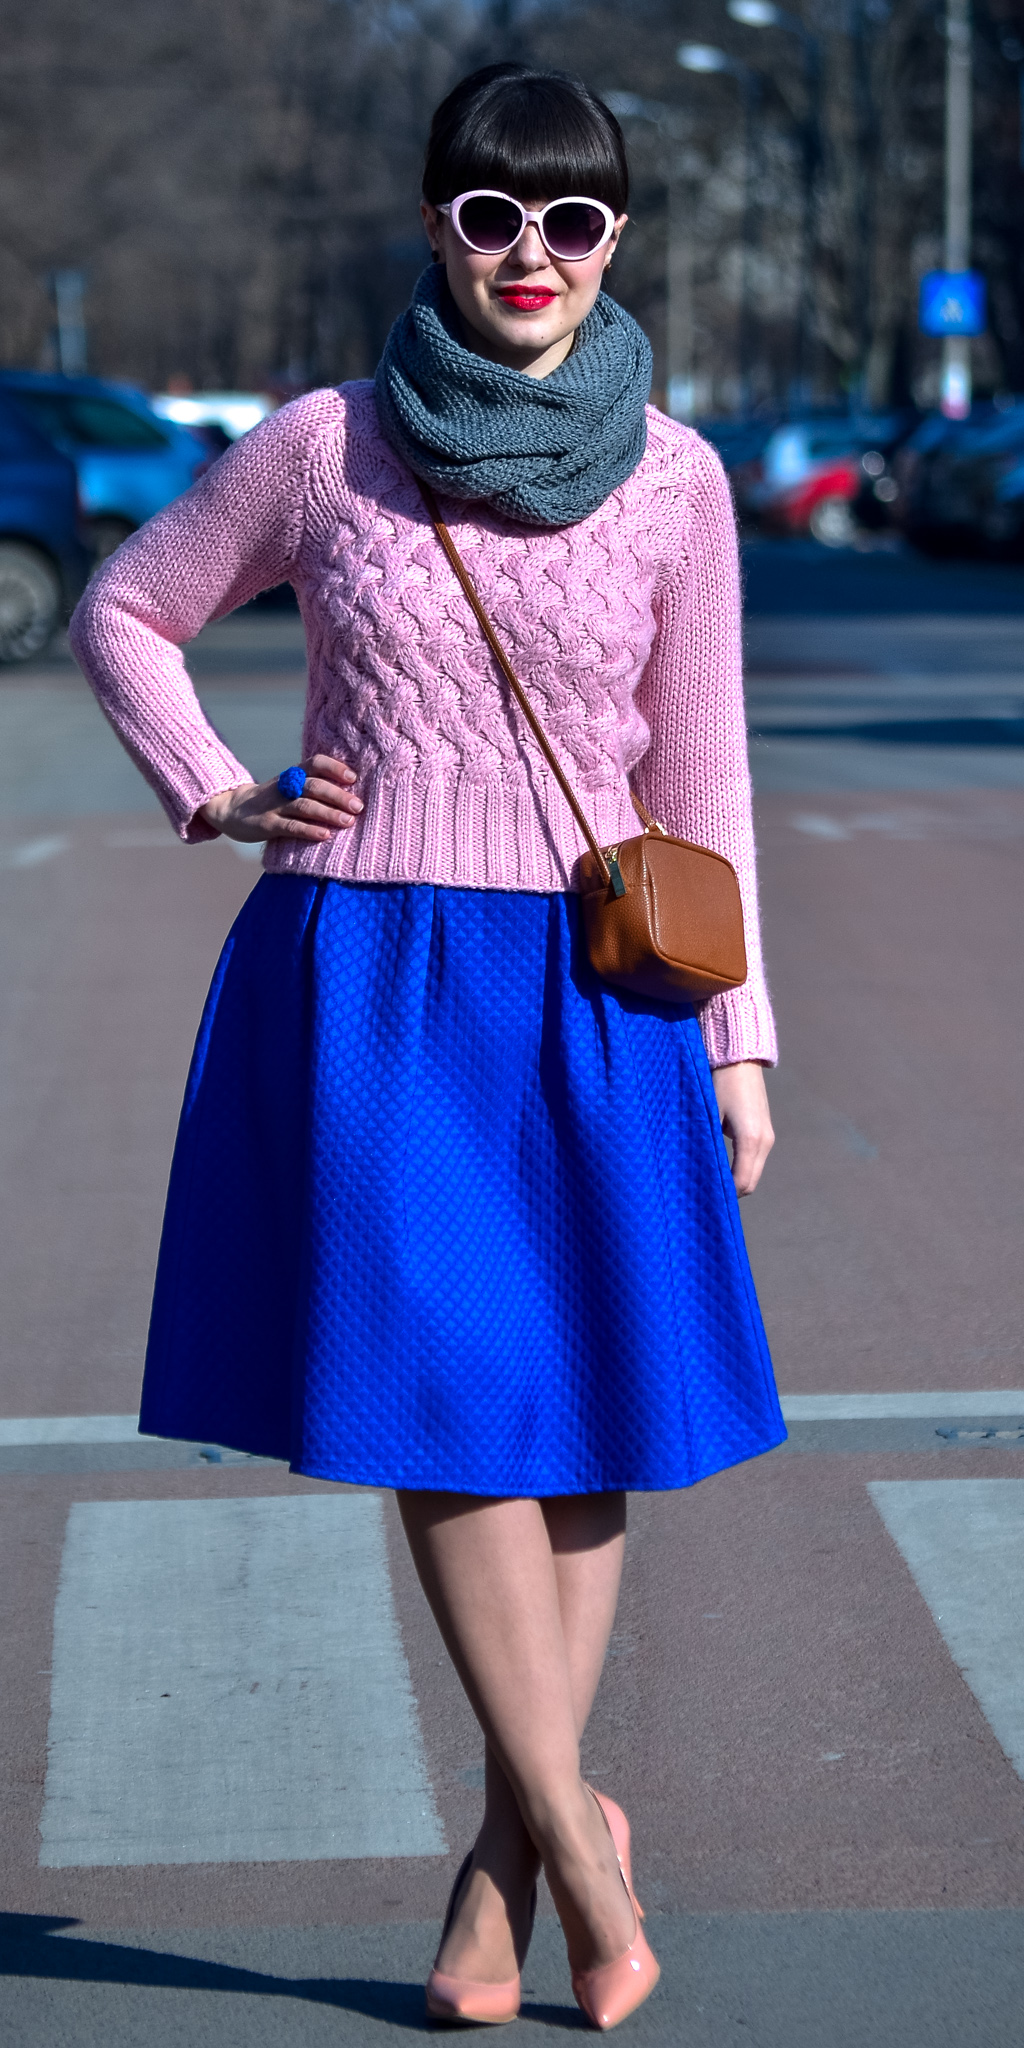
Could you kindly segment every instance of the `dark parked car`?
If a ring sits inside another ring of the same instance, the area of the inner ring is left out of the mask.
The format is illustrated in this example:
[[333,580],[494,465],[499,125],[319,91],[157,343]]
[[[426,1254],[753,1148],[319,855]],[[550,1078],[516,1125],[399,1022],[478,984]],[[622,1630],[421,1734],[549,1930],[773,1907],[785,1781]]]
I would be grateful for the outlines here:
[[0,392],[23,412],[26,418],[72,461],[77,472],[79,500],[86,534],[96,561],[102,560],[134,530],[189,487],[218,453],[186,427],[158,415],[140,392],[96,378],[76,378],[21,371],[0,371]]
[[929,553],[971,552],[1002,556],[1024,553],[1024,401],[1007,409],[978,405],[965,421],[950,421],[933,414],[908,443],[897,474],[900,489],[902,522],[909,540]]
[[67,617],[85,585],[90,561],[79,531],[75,466],[0,393],[0,662],[15,662],[29,659],[44,650],[60,620]]

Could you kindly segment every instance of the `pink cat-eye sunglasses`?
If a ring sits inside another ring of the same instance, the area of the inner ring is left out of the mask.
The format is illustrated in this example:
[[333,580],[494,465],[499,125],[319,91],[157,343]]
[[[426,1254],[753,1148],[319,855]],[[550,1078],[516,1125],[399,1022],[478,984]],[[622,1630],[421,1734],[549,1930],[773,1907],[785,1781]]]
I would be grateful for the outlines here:
[[521,238],[528,224],[535,224],[544,247],[551,256],[562,262],[582,261],[602,248],[613,236],[616,216],[606,204],[589,198],[571,197],[553,200],[537,212],[528,210],[518,200],[499,191],[477,188],[438,206],[436,210],[449,218],[460,240],[474,252],[491,256],[506,255]]

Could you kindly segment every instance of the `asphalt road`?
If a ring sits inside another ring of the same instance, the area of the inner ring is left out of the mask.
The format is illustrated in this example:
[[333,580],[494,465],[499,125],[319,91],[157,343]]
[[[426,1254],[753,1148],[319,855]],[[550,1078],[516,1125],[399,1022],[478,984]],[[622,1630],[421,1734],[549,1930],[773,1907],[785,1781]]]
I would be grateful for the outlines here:
[[[639,1886],[665,1975],[629,2037],[666,2048],[955,2048],[1018,2043],[1024,1975],[1024,1390],[1021,1326],[1021,862],[1024,849],[1024,578],[768,548],[749,556],[748,679],[767,945],[784,1053],[771,1087],[779,1144],[746,1226],[792,1433],[784,1449],[684,1494],[636,1498],[624,1598],[587,1744],[587,1769],[631,1811]],[[61,652],[0,678],[0,1287],[0,1503],[5,1697],[0,1722],[0,2042],[53,2044],[397,2042],[424,2030],[421,1990],[446,1892],[480,1809],[481,1745],[415,1584],[389,1497],[295,1480],[276,1464],[137,1439],[133,1417],[170,1145],[195,1023],[223,935],[259,870],[226,844],[182,851]],[[210,716],[257,773],[296,757],[304,655],[293,615],[251,611],[204,633],[190,659]],[[556,1921],[543,1910],[526,1976],[523,2024],[538,2044],[578,2028]]]

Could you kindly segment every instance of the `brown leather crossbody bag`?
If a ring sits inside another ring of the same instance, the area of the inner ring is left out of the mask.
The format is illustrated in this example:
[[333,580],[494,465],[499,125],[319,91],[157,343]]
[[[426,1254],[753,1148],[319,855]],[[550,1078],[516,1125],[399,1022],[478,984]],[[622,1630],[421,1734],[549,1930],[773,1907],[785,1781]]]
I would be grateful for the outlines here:
[[735,870],[722,855],[667,834],[631,790],[631,801],[645,829],[642,834],[601,849],[587,818],[500,643],[428,485],[418,479],[421,493],[441,544],[518,705],[575,818],[588,849],[579,862],[582,906],[589,955],[596,972],[608,982],[663,1001],[693,1003],[744,983],[747,973],[741,898]]

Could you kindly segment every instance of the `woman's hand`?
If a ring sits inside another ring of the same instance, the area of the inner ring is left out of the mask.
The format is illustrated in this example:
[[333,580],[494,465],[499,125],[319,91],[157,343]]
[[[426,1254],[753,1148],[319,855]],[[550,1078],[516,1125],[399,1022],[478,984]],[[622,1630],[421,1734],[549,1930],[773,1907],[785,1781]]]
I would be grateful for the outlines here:
[[347,764],[320,753],[303,764],[308,778],[302,798],[288,800],[282,795],[275,780],[259,785],[250,783],[216,793],[197,812],[204,821],[229,838],[244,842],[284,839],[306,842],[324,841],[340,830],[351,829],[365,806],[352,789],[357,775]]
[[774,1136],[762,1066],[755,1062],[743,1062],[715,1069],[712,1076],[723,1132],[732,1142],[732,1170],[737,1194],[741,1197],[755,1191],[774,1140]]

